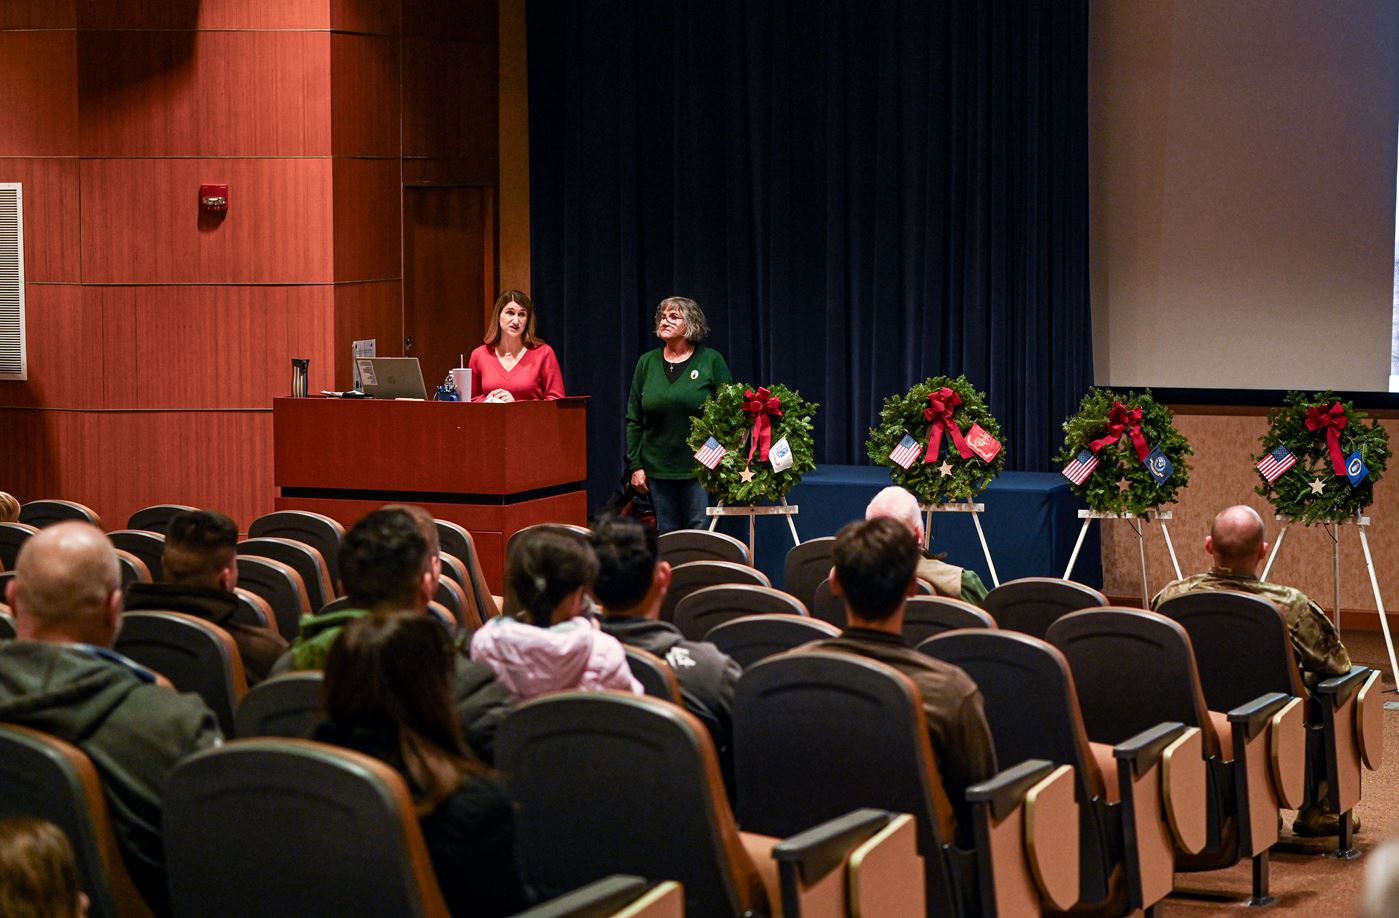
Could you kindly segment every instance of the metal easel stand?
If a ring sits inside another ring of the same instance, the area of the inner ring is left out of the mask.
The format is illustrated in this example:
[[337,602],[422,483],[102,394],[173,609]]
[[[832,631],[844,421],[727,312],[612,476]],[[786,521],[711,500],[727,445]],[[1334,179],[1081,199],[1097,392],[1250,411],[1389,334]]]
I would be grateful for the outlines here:
[[756,566],[755,537],[755,521],[758,516],[784,516],[787,522],[795,545],[800,545],[800,540],[792,517],[798,514],[800,508],[795,505],[788,505],[784,498],[780,498],[780,505],[765,505],[724,506],[721,500],[716,507],[706,507],[706,514],[711,517],[709,531],[714,531],[720,517],[748,517],[748,545],[750,566]]
[[1182,575],[1166,523],[1173,518],[1173,511],[1149,510],[1142,514],[1079,510],[1078,517],[1084,521],[1062,579],[1069,580],[1090,524],[1094,520],[1126,520],[1131,522],[1131,527],[1138,538],[1142,588],[1142,608],[1149,608],[1150,599],[1144,541],[1144,524],[1153,520],[1160,522],[1167,550],[1177,579],[1181,579]]
[[[1399,665],[1396,661],[1396,652],[1389,628],[1365,529],[1370,525],[1370,518],[1357,513],[1355,517],[1342,521],[1347,525],[1355,525],[1358,532],[1391,666],[1391,675],[1396,679],[1396,688],[1386,691],[1399,693]],[[1333,604],[1334,624],[1339,634],[1341,627],[1340,619],[1341,597],[1340,523],[1334,522],[1308,523],[1303,521],[1303,526],[1321,525],[1333,542]],[[1283,526],[1271,550],[1260,579],[1266,581],[1289,528],[1297,520],[1281,515],[1276,515],[1275,520],[1282,522]]]
[[974,502],[968,497],[964,503],[921,504],[920,508],[925,514],[925,548],[931,549],[932,513],[939,512],[970,513],[995,587],[1000,585],[999,580],[979,518],[985,509],[984,504]]

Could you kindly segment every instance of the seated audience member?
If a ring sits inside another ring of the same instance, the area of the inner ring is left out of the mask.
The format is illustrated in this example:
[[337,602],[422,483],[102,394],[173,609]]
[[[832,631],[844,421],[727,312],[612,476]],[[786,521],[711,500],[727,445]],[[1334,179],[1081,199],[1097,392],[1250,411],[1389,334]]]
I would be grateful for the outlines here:
[[163,610],[189,614],[209,621],[227,631],[237,645],[250,686],[264,680],[273,665],[288,646],[286,640],[273,630],[232,620],[239,606],[234,590],[238,577],[236,550],[238,531],[232,520],[223,514],[211,511],[197,510],[180,513],[171,520],[162,557],[165,581],[160,583],[132,583],[126,592],[125,611]]
[[599,571],[593,591],[603,608],[602,630],[626,644],[649,652],[664,660],[676,674],[685,707],[706,725],[723,762],[728,760],[732,723],[732,704],[741,666],[710,643],[685,640],[677,626],[659,619],[660,609],[671,580],[671,565],[659,557],[656,532],[633,520],[616,517],[603,519],[595,524],[589,539],[598,558]]
[[1359,918],[1392,918],[1399,900],[1399,838],[1390,838],[1367,856],[1359,910]]
[[904,488],[890,485],[879,492],[868,505],[865,514],[866,520],[884,517],[901,522],[911,534],[919,553],[916,576],[930,583],[938,595],[966,601],[981,607],[988,592],[976,571],[947,564],[941,556],[935,556],[923,547],[925,532],[923,517],[916,497]]
[[838,534],[831,582],[832,592],[846,601],[848,624],[841,636],[808,644],[791,652],[834,651],[866,657],[888,665],[908,676],[918,689],[943,785],[954,810],[956,837],[963,848],[972,845],[971,811],[964,794],[969,786],[994,776],[996,769],[994,748],[979,688],[962,669],[918,652],[903,639],[902,629],[906,599],[916,591],[915,573],[920,554],[905,525],[892,519],[879,517],[846,525]]
[[161,795],[164,781],[177,762],[192,752],[218,745],[222,740],[215,716],[196,695],[179,693],[147,681],[148,673],[109,649],[118,630],[121,605],[118,563],[110,542],[97,528],[82,522],[63,522],[43,529],[23,544],[8,592],[19,639],[0,644],[0,721],[31,727],[75,744],[91,758],[102,780],[122,857],[139,890],[158,913],[168,912],[161,827]]
[[[352,608],[303,618],[298,638],[274,668],[274,672],[324,668],[327,653],[347,623],[374,614],[407,611],[426,616],[427,605],[436,591],[439,566],[411,512],[387,507],[369,513],[354,524],[346,534],[339,552],[340,575]],[[510,695],[485,665],[476,664],[459,652],[456,657],[453,697],[467,742],[482,760],[492,762],[495,730],[509,710]]]
[[1256,575],[1258,565],[1266,557],[1269,545],[1264,539],[1264,524],[1257,511],[1245,505],[1237,505],[1220,512],[1214,519],[1204,545],[1213,562],[1209,571],[1170,583],[1151,600],[1152,609],[1158,609],[1165,601],[1190,592],[1208,590],[1229,590],[1263,596],[1279,608],[1287,622],[1295,655],[1309,690],[1325,678],[1350,672],[1351,661],[1337,631],[1323,611],[1298,590],[1279,584],[1259,580]]
[[[1269,545],[1264,539],[1264,524],[1257,511],[1245,505],[1234,505],[1216,515],[1204,545],[1213,562],[1209,571],[1169,583],[1151,600],[1153,610],[1168,600],[1194,591],[1225,590],[1254,594],[1270,600],[1281,611],[1287,623],[1296,659],[1309,692],[1324,678],[1349,673],[1352,663],[1335,627],[1320,608],[1297,589],[1257,579],[1257,565],[1266,557]],[[1306,836],[1338,835],[1339,817],[1329,812],[1327,787],[1320,745],[1309,731],[1309,803],[1300,810],[1292,828],[1295,834]],[[1353,827],[1358,831],[1360,821],[1355,818]]]
[[612,689],[642,694],[641,685],[632,677],[622,645],[614,637],[599,630],[598,623],[584,614],[586,592],[595,581],[599,565],[591,547],[577,534],[546,530],[533,532],[515,546],[507,563],[506,581],[531,624],[504,615],[493,618],[472,637],[471,659],[488,665],[517,701],[559,691]]
[[90,902],[79,883],[74,851],[67,837],[58,826],[45,820],[26,818],[12,818],[0,821],[0,914],[10,918],[86,918]]
[[514,914],[529,905],[517,858],[513,809],[504,789],[465,746],[449,692],[455,654],[439,624],[418,614],[398,612],[366,616],[349,623],[329,650],[325,667],[324,695],[328,721],[318,727],[314,738],[365,753],[392,766],[408,784],[435,873],[452,916],[502,916]]
[[12,495],[6,492],[0,491],[0,522],[18,522],[21,506],[18,500]]

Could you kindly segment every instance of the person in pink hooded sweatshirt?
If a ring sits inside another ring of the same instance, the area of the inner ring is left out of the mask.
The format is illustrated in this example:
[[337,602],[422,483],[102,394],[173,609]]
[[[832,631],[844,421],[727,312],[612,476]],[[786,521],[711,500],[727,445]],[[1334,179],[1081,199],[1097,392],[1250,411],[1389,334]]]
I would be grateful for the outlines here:
[[583,614],[586,594],[598,576],[598,563],[590,544],[573,533],[544,530],[531,534],[515,546],[507,562],[506,579],[529,623],[507,616],[495,617],[473,635],[470,658],[489,667],[517,701],[555,692],[573,690],[620,690],[642,695],[642,687],[632,675],[621,642],[599,629],[597,622]]

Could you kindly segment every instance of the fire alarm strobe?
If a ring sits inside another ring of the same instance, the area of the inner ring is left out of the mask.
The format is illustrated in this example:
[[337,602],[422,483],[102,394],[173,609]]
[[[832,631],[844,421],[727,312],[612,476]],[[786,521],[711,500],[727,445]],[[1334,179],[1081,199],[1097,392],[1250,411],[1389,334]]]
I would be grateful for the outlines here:
[[228,208],[228,184],[206,184],[200,186],[200,209],[205,212],[226,212]]

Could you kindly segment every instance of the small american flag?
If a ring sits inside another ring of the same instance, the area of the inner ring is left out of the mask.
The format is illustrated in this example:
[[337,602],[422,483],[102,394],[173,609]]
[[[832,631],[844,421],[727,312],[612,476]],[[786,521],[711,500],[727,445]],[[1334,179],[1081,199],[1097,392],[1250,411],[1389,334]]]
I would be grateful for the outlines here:
[[1087,449],[1083,449],[1077,455],[1062,471],[1063,475],[1076,485],[1081,485],[1086,479],[1097,467],[1099,463],[1099,458]]
[[712,470],[718,465],[727,452],[717,440],[712,435],[694,455],[694,458],[706,467]]
[[1285,445],[1279,444],[1255,466],[1270,485],[1289,469],[1296,464],[1296,458]]
[[914,463],[921,449],[917,441],[909,435],[905,434],[900,442],[889,454],[889,458],[900,467],[907,469]]

